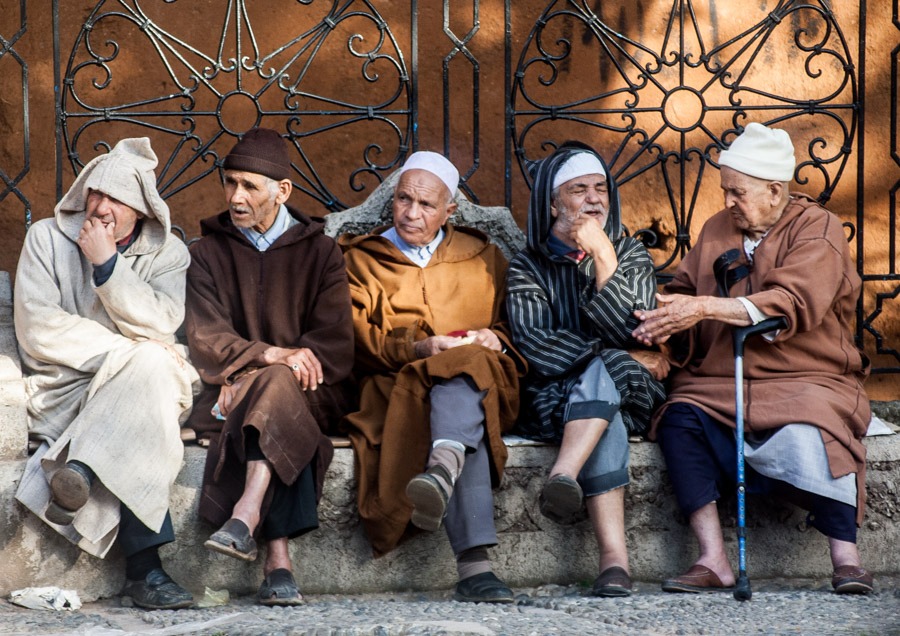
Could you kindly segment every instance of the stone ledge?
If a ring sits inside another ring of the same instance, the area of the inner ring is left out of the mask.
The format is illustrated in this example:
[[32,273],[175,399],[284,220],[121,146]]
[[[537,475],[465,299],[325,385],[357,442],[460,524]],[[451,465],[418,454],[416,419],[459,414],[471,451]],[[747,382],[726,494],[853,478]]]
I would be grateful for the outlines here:
[[[417,535],[387,556],[374,560],[356,511],[352,450],[338,447],[326,479],[323,499],[319,511],[321,528],[290,543],[299,583],[305,592],[342,594],[451,588],[455,581],[454,560],[443,532]],[[591,581],[596,575],[597,550],[588,521],[564,528],[542,518],[537,508],[537,495],[557,449],[543,446],[512,446],[507,472],[495,498],[495,514],[500,544],[490,551],[498,573],[513,587]],[[0,512],[6,520],[0,529],[0,596],[20,587],[54,585],[77,589],[84,601],[117,594],[123,583],[123,560],[116,547],[105,561],[89,556],[62,539],[13,500],[25,461],[0,461]],[[689,566],[697,550],[686,524],[677,512],[657,445],[645,442],[631,444],[631,483],[626,492],[626,527],[634,575],[638,580],[657,581]],[[185,463],[174,488],[171,505],[178,541],[162,550],[165,564],[173,576],[199,594],[205,586],[244,595],[255,591],[261,578],[261,560],[249,565],[204,550],[203,543],[213,529],[198,521],[196,509],[206,450],[189,445]],[[805,513],[789,505],[751,498],[748,504],[748,561],[751,577],[819,578],[830,574],[827,541],[818,532],[798,530]],[[900,472],[900,436],[868,439],[870,508],[859,539],[865,564],[878,574],[900,574],[897,476]],[[722,513],[728,547],[736,561],[733,504],[724,503]]]

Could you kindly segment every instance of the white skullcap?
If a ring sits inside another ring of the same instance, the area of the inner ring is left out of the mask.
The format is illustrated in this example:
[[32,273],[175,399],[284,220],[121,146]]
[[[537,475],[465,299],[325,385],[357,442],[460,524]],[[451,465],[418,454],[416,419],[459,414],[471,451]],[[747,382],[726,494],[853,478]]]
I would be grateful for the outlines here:
[[728,149],[720,152],[719,166],[726,166],[744,174],[761,179],[786,182],[792,180],[796,163],[793,144],[787,132],[780,129],[769,128],[761,124],[753,122],[746,126],[743,133],[734,140]]
[[587,152],[578,152],[570,157],[560,168],[554,177],[551,188],[554,190],[566,182],[575,178],[587,175],[596,174],[606,176],[606,172],[601,162],[594,154]]
[[399,172],[400,175],[409,170],[419,169],[429,172],[441,180],[447,186],[452,198],[456,197],[459,179],[459,173],[455,166],[441,154],[428,151],[419,151],[410,155]]

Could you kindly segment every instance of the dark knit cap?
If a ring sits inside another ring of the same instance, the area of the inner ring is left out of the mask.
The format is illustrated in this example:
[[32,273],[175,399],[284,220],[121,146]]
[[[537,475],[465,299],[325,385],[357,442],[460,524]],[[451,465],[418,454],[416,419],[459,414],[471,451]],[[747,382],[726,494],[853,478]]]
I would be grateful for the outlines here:
[[261,174],[278,181],[290,178],[291,170],[291,164],[286,144],[277,131],[264,128],[252,128],[244,134],[227,155],[223,165],[226,170],[236,170]]

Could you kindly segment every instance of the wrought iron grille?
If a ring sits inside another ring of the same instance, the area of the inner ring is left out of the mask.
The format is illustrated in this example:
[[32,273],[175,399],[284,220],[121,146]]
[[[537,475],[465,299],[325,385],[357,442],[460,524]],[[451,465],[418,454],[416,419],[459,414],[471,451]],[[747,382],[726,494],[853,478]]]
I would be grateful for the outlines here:
[[[508,208],[530,182],[523,165],[567,138],[586,138],[602,148],[622,189],[623,203],[645,201],[648,190],[666,193],[655,216],[635,232],[655,251],[663,281],[690,247],[692,235],[702,223],[701,204],[706,196],[720,197],[713,175],[719,151],[751,120],[790,127],[799,156],[795,179],[802,189],[825,203],[856,160],[858,217],[849,228],[866,290],[857,312],[857,342],[874,339],[874,349],[899,361],[875,372],[900,372],[900,354],[883,335],[886,305],[900,295],[900,275],[895,270],[896,195],[900,179],[891,186],[888,272],[865,271],[863,136],[866,0],[858,0],[858,50],[853,50],[832,8],[834,0],[781,0],[747,5],[742,17],[760,15],[725,36],[716,23],[716,3],[670,0],[664,7],[663,33],[651,36],[619,17],[620,3],[591,0],[552,0],[523,22],[511,0],[458,4],[445,0],[428,15],[442,17],[442,36],[420,41],[419,2],[408,3],[408,38],[397,36],[400,7],[367,0],[294,0],[279,21],[263,20],[259,3],[231,0],[211,4],[219,13],[200,16],[212,26],[204,36],[169,18],[173,7],[185,8],[187,1],[103,0],[95,4],[71,48],[57,49],[57,192],[61,196],[63,169],[78,172],[88,159],[122,137],[150,134],[160,157],[159,186],[164,198],[205,184],[221,167],[221,157],[241,133],[257,123],[279,129],[293,146],[296,189],[325,210],[340,210],[357,203],[420,143],[420,87],[441,93],[443,151],[453,155],[462,175],[461,188],[475,202],[487,197],[472,180],[486,169],[488,130],[503,127],[502,195]],[[485,106],[498,92],[479,50],[485,50],[484,15],[498,16],[503,11],[504,121],[489,118]],[[28,170],[27,67],[13,48],[26,26],[23,0],[21,32],[0,42],[0,58],[15,59],[23,75],[24,167],[0,166],[4,194],[20,198],[30,220],[30,205],[17,184]],[[892,54],[891,158],[900,167],[897,138],[898,48]],[[421,75],[420,58],[440,56],[440,77]],[[452,120],[461,109],[471,113],[471,127],[463,136]],[[341,151],[341,163],[329,162],[317,148]],[[593,73],[572,76],[568,69],[593,64]],[[897,0],[892,0],[895,29],[900,30]]]
[[[209,32],[190,42],[177,34],[186,26],[173,21],[171,9],[177,0],[161,3],[142,0],[100,0],[87,18],[71,51],[60,85],[58,142],[76,174],[86,162],[84,155],[110,149],[111,140],[150,133],[156,135],[154,145],[160,155],[159,190],[165,199],[221,170],[221,160],[239,136],[257,124],[279,129],[293,147],[294,187],[332,212],[347,207],[337,190],[359,192],[369,176],[377,183],[402,160],[409,148],[413,123],[410,78],[402,52],[389,25],[370,0],[338,0],[323,9],[311,0],[300,0],[283,8],[276,26],[269,17],[264,37],[258,37],[253,22],[268,10],[245,0],[229,0],[220,14],[199,16],[213,25]],[[328,153],[341,153],[343,173],[321,170]],[[353,134],[356,124],[367,123],[365,143]],[[346,173],[346,160],[357,149],[357,166]],[[320,150],[315,157],[307,142],[314,137],[328,139],[314,145]]]
[[[4,101],[4,109],[8,112],[17,112],[21,114],[23,126],[21,157],[14,157],[11,152],[8,165],[0,165],[0,178],[2,185],[0,192],[0,202],[11,196],[19,200],[24,209],[24,222],[27,229],[31,223],[31,203],[20,187],[20,183],[30,170],[30,134],[28,100],[29,93],[28,74],[28,65],[15,49],[15,45],[27,32],[26,0],[19,0],[19,28],[11,35],[0,33],[0,62],[12,60],[12,64],[20,69],[22,90],[21,95],[6,95]],[[9,68],[4,63],[2,68]]]
[[[709,166],[716,166],[716,152],[729,144],[749,120],[774,125],[792,120],[793,136],[798,155],[795,180],[825,203],[845,169],[857,136],[860,103],[851,51],[828,1],[785,0],[754,24],[719,44],[707,42],[717,34],[713,24],[715,3],[673,0],[660,46],[656,49],[614,26],[585,0],[555,0],[541,13],[522,50],[512,83],[511,122],[515,155],[527,181],[526,159],[539,157],[565,139],[603,139],[609,151],[607,158],[627,204],[629,195],[642,202],[641,192],[653,191],[653,183],[663,183],[669,198],[657,226],[636,231],[649,246],[668,252],[659,269],[664,272],[678,261],[690,247],[692,222]],[[773,91],[769,68],[787,37],[793,42],[794,64],[779,66],[784,91]],[[586,56],[597,57],[592,69],[600,81],[591,81],[562,72],[576,61],[584,65]],[[672,238],[665,244],[661,233]],[[749,6],[744,16],[753,16]]]
[[[872,373],[900,373],[900,351],[886,341],[878,326],[885,318],[885,307],[900,295],[900,275],[896,272],[897,193],[900,188],[900,179],[895,179],[889,190],[888,247],[888,271],[883,273],[871,273],[867,271],[864,258],[865,220],[862,210],[862,194],[858,213],[859,239],[857,265],[864,282],[864,289],[857,314],[857,338],[861,343],[865,337],[872,337],[876,354],[891,356],[896,362],[891,366],[875,366]],[[900,44],[891,50],[890,69],[890,156],[896,166],[900,168],[900,145],[898,141],[898,101],[900,99],[900,82],[898,82],[898,70],[900,70]],[[898,11],[898,0],[892,1],[894,36],[900,38],[900,11]],[[871,288],[888,290],[874,293],[874,308],[866,314],[865,303],[866,291]],[[859,179],[860,185],[864,182],[865,173],[860,161]],[[864,46],[860,44],[860,55],[864,56]],[[890,283],[894,283],[894,287],[890,290]]]

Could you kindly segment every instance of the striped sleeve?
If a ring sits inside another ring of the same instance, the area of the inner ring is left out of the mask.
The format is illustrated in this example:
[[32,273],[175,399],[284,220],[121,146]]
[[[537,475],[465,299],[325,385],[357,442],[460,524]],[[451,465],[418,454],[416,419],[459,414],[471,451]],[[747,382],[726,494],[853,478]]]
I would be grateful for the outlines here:
[[521,253],[511,263],[508,275],[507,307],[512,335],[517,348],[528,361],[532,372],[538,376],[553,377],[569,374],[573,369],[581,366],[593,357],[600,340],[564,326],[578,324],[577,316],[565,315],[577,305],[560,298],[567,289],[575,289],[575,279],[568,286],[565,280],[543,279],[535,263]]
[[651,309],[656,307],[655,295],[657,286],[653,263],[643,245],[631,238],[626,237],[617,243],[617,249],[619,264],[615,273],[602,289],[597,291],[593,282],[584,289],[580,303],[583,315],[593,324],[593,330],[603,342],[604,347],[622,348],[634,343],[630,333],[640,324],[633,312],[642,309]]

